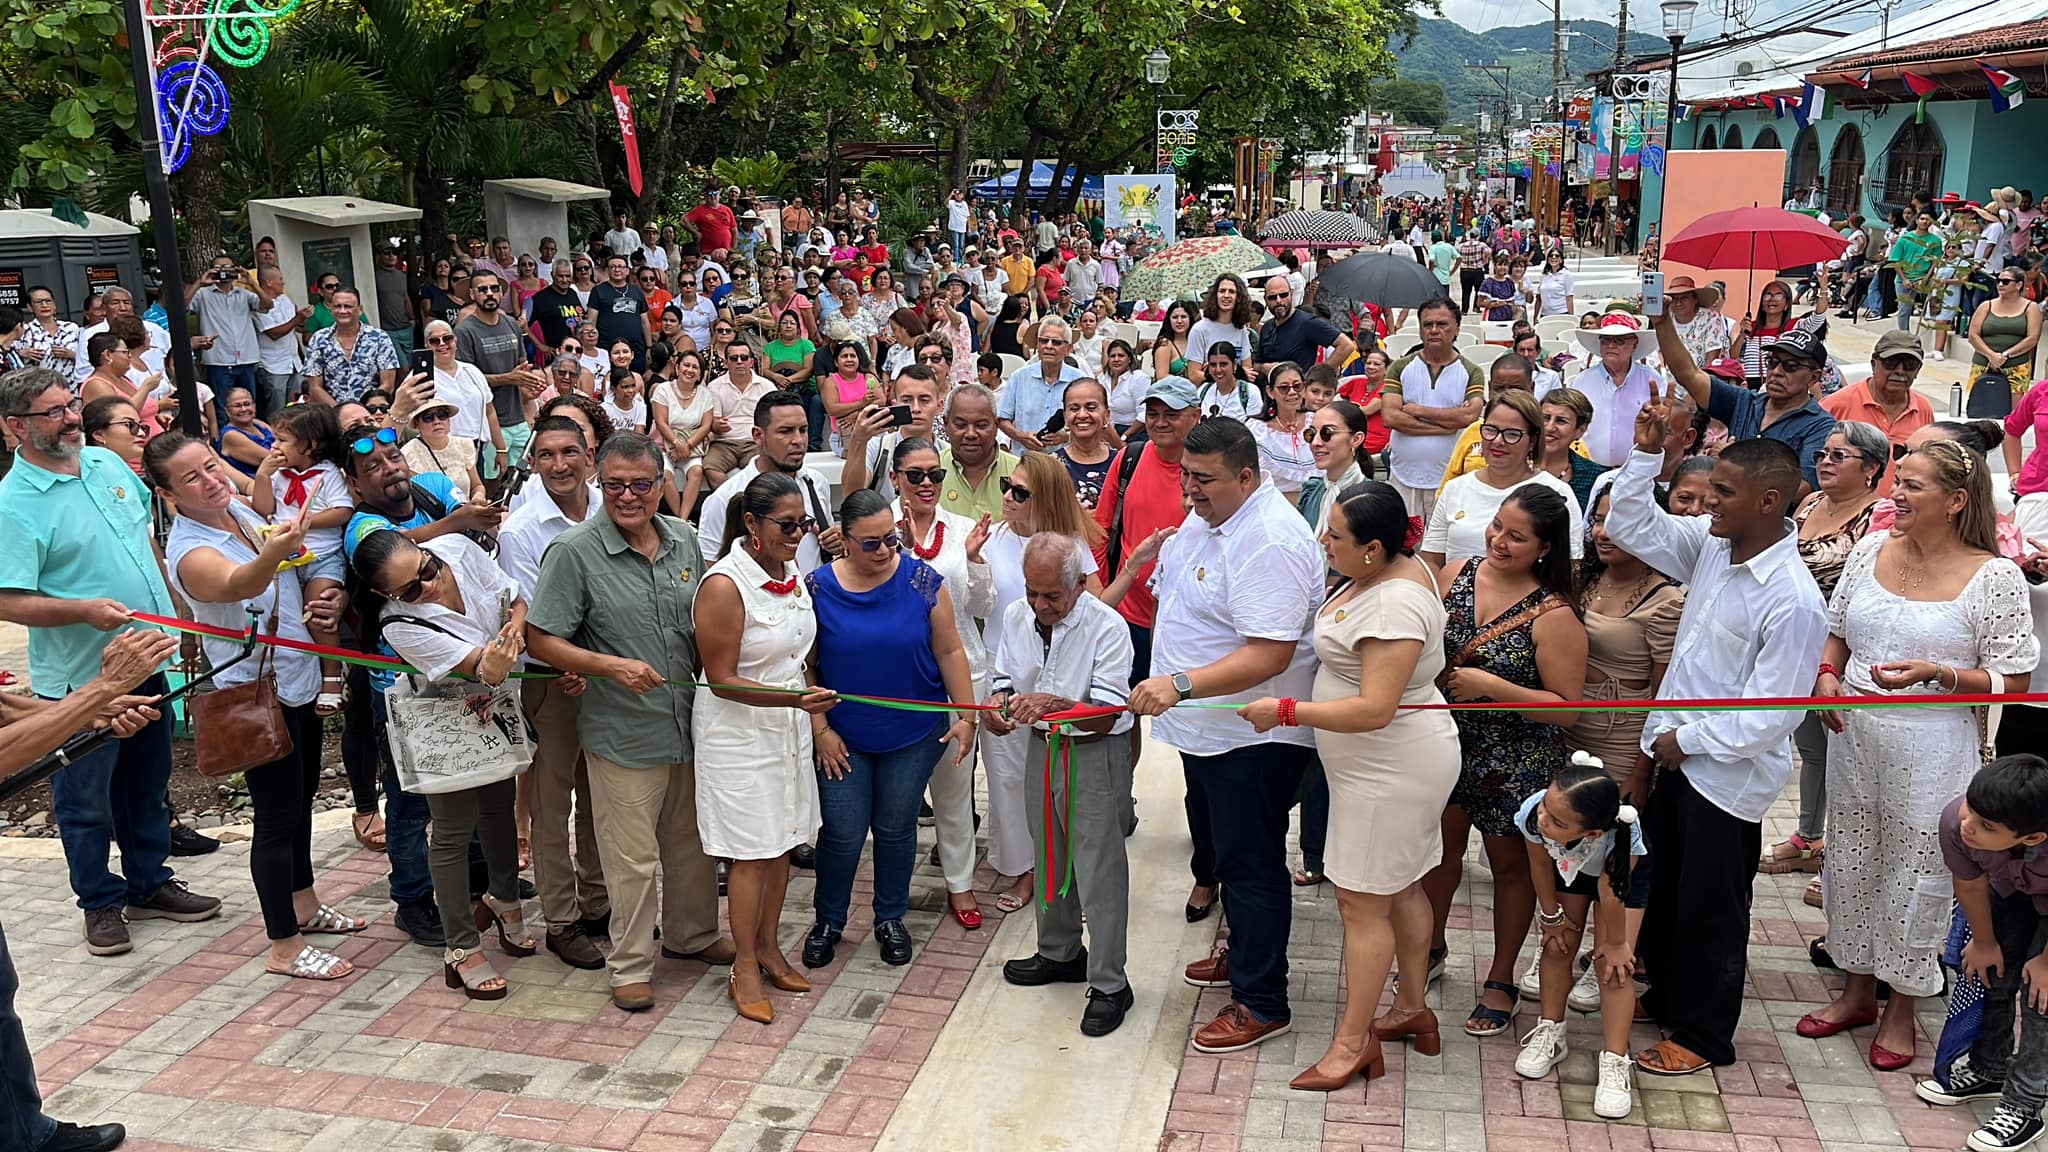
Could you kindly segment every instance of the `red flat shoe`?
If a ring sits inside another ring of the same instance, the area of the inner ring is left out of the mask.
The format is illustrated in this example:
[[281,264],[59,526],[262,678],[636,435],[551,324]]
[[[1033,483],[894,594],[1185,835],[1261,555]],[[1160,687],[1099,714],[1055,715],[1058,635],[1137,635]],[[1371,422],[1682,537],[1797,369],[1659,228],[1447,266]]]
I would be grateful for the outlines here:
[[953,917],[965,930],[976,930],[982,926],[982,915],[978,906],[961,907],[953,906],[951,910]]
[[1821,1019],[1812,1014],[1805,1015],[1797,1023],[1795,1030],[1799,1036],[1809,1038],[1823,1038],[1833,1036],[1845,1031],[1875,1023],[1879,1016],[1879,1007],[1874,1006],[1841,1022],[1832,1022]]
[[1868,1049],[1869,1063],[1877,1070],[1890,1072],[1902,1070],[1912,1063],[1915,1057],[1915,1052],[1900,1053],[1889,1050],[1873,1040]]

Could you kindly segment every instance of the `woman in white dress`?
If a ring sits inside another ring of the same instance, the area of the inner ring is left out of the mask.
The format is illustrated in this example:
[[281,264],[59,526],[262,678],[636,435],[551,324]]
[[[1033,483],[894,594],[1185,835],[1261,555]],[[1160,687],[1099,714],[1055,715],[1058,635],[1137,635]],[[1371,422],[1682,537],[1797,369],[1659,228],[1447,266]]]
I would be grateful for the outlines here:
[[[1798,1021],[1798,1034],[1818,1038],[1876,1022],[1868,1053],[1872,1066],[1890,1072],[1910,1064],[1915,1052],[1915,999],[1941,993],[1944,980],[1937,960],[1949,930],[1953,889],[1937,833],[1942,812],[1980,767],[1982,742],[1975,709],[1941,708],[1829,712],[1828,843],[1824,880],[1829,952],[1849,978],[1834,1002]],[[1869,536],[1853,550],[1829,601],[1829,632],[1814,693],[1927,695],[2025,692],[2038,655],[2024,577],[2018,567],[1999,555],[1990,471],[1982,456],[1952,441],[1932,441],[1901,460],[1893,495],[1897,513],[1890,534]],[[1889,1002],[1880,1009],[1876,994],[1880,979],[1893,987]]]
[[815,611],[794,561],[798,544],[814,528],[797,481],[781,472],[757,475],[728,509],[723,557],[707,571],[693,606],[697,645],[707,683],[734,687],[697,687],[692,717],[698,827],[705,853],[730,860],[728,910],[736,952],[727,987],[741,1017],[767,1024],[774,1020],[766,985],[790,992],[808,992],[810,985],[781,952],[778,937],[792,848],[808,842],[821,825],[810,716],[829,711],[836,695],[809,683],[806,667],[816,635]]
[[1525,390],[1508,390],[1491,398],[1480,420],[1480,446],[1483,463],[1478,469],[1452,478],[1441,488],[1418,554],[1440,571],[1447,563],[1480,557],[1486,550],[1485,532],[1500,507],[1514,490],[1532,482],[1563,495],[1569,510],[1571,555],[1576,560],[1583,550],[1583,519],[1579,500],[1569,484],[1537,466],[1543,450],[1541,413],[1535,398]]
[[[995,601],[992,574],[982,552],[992,527],[986,516],[978,523],[939,507],[939,497],[947,475],[938,453],[929,440],[913,437],[900,441],[893,453],[891,479],[899,497],[896,509],[903,548],[938,572],[952,595],[956,624],[975,689],[974,699],[985,699],[988,693],[988,662],[978,621],[989,617]],[[939,862],[946,880],[952,914],[964,929],[978,929],[982,917],[973,891],[974,847],[972,759],[941,758],[930,779],[929,794],[937,834]]]
[[[992,576],[994,604],[986,619],[1000,621],[1010,605],[1024,598],[1023,551],[1028,538],[1041,531],[1072,536],[1081,543],[1086,592],[1100,597],[1103,591],[1092,550],[1107,533],[1081,505],[1067,470],[1050,454],[1027,452],[1003,484],[1003,521],[992,528],[981,551]],[[1020,730],[1002,734],[988,733],[982,738],[983,760],[988,776],[988,861],[998,875],[997,907],[1006,914],[1026,907],[1031,899],[1034,862],[1033,843],[1027,816],[1029,771],[1026,757],[1030,733]]]
[[1318,473],[1317,463],[1306,436],[1313,413],[1304,408],[1305,372],[1297,365],[1290,362],[1273,366],[1266,375],[1264,391],[1269,398],[1270,413],[1247,422],[1258,448],[1262,473],[1271,478],[1273,484],[1291,503],[1296,502],[1305,481]]
[[[699,350],[675,350],[668,363],[669,378],[654,386],[651,397],[654,431],[673,465],[673,475],[682,475],[678,506],[686,512],[693,510],[703,483],[702,460],[703,448],[715,432],[715,407],[708,389],[704,387],[704,355]],[[650,363],[657,355],[650,349]]]

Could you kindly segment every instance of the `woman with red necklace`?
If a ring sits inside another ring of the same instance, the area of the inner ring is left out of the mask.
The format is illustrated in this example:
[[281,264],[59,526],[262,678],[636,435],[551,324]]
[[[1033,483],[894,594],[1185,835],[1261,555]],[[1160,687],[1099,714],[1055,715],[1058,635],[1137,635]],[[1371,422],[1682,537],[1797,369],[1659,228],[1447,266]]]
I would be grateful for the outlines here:
[[[979,701],[987,696],[989,678],[987,657],[976,621],[994,609],[994,580],[981,552],[992,526],[986,517],[978,523],[939,507],[939,497],[946,475],[938,453],[930,441],[914,437],[901,440],[894,452],[891,478],[898,496],[898,529],[903,548],[938,572],[951,593],[956,625]],[[967,930],[979,927],[982,917],[972,888],[975,858],[972,760],[942,759],[933,772],[929,788],[937,839],[937,855],[946,879],[953,916]]]
[[838,700],[806,671],[818,628],[811,598],[799,579],[795,558],[798,543],[814,528],[796,480],[780,472],[757,475],[728,509],[722,558],[706,572],[694,606],[698,650],[709,686],[698,686],[693,711],[697,824],[706,853],[731,860],[727,899],[736,952],[727,987],[741,1017],[768,1025],[775,1017],[767,987],[801,994],[811,986],[782,953],[777,939],[793,848],[808,841],[820,826],[819,792],[813,765],[812,718],[830,711]]

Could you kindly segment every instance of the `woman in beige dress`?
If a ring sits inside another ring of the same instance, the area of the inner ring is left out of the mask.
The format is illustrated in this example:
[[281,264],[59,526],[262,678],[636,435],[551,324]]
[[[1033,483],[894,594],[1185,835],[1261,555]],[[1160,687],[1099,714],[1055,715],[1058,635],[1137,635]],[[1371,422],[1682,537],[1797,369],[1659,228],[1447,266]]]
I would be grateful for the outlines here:
[[[1585,690],[1588,699],[1634,702],[1653,698],[1670,661],[1684,598],[1682,584],[1617,547],[1604,532],[1610,497],[1604,490],[1594,503],[1589,521],[1589,548],[1578,572],[1588,641],[1588,663]],[[1565,734],[1568,746],[1599,758],[1623,790],[1625,802],[1645,802],[1651,763],[1639,747],[1645,712],[1582,713]]]
[[[1346,1001],[1328,1053],[1291,1082],[1297,1090],[1336,1091],[1362,1072],[1368,1080],[1385,1072],[1381,1041],[1412,1037],[1417,1051],[1430,1056],[1442,1051],[1437,1020],[1424,1003],[1432,926],[1431,906],[1418,883],[1441,855],[1440,819],[1461,771],[1458,732],[1449,712],[1402,709],[1401,704],[1443,703],[1435,681],[1443,667],[1446,614],[1432,571],[1415,556],[1422,525],[1407,515],[1399,495],[1387,484],[1367,480],[1342,492],[1322,536],[1329,566],[1345,578],[1317,616],[1314,635],[1319,667],[1312,701],[1261,699],[1240,711],[1261,732],[1283,723],[1313,727],[1330,792],[1330,821],[1323,870],[1336,889],[1345,932]],[[1396,959],[1402,975],[1391,1011],[1372,1017]]]

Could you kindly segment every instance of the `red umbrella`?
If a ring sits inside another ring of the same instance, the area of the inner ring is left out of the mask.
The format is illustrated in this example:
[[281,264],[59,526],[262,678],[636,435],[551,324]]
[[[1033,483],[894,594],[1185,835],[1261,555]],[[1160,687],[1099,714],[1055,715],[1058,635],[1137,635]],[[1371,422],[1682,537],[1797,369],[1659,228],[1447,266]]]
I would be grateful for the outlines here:
[[1842,236],[1812,217],[1774,207],[1753,206],[1711,213],[1695,221],[1667,242],[1662,253],[1664,259],[1705,269],[1780,270],[1827,262],[1841,258],[1846,242]]

